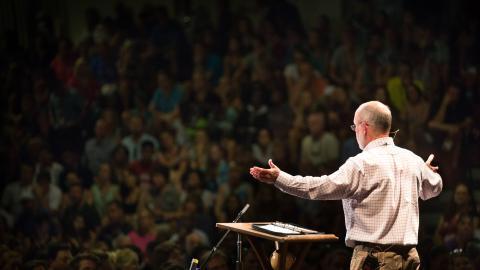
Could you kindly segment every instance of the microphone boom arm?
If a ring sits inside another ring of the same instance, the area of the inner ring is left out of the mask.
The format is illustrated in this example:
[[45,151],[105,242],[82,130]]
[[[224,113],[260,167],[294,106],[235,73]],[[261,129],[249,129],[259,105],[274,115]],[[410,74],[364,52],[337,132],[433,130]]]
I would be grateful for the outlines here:
[[[203,270],[207,263],[211,258],[217,250],[228,234],[231,230],[229,230],[231,229],[227,230],[217,243],[212,249],[209,254],[209,255],[205,261],[201,263],[200,270]],[[237,223],[238,220],[243,216],[250,206],[249,204],[246,204],[243,209],[239,212],[237,216],[234,220],[233,223]]]

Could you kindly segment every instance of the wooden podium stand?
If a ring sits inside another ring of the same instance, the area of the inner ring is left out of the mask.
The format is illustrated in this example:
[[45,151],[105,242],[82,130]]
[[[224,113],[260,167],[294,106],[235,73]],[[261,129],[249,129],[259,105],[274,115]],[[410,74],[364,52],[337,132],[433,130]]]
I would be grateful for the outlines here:
[[288,251],[288,245],[291,243],[303,243],[305,244],[299,256],[292,267],[293,270],[301,269],[301,265],[313,242],[329,242],[338,240],[338,237],[333,234],[313,234],[295,235],[279,236],[259,231],[252,228],[252,224],[267,224],[271,222],[256,222],[252,223],[217,223],[216,226],[221,229],[230,230],[244,235],[252,248],[263,270],[272,270],[268,257],[264,256],[262,257],[252,238],[253,237],[261,238],[281,243],[280,256],[280,270],[285,270],[286,260],[286,255]]

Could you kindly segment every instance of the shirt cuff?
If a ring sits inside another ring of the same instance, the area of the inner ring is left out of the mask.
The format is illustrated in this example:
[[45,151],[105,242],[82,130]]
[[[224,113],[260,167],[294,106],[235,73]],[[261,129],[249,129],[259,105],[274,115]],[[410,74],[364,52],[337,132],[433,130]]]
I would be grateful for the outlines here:
[[279,175],[274,183],[274,186],[282,190],[283,190],[290,185],[291,179],[290,181],[291,175],[285,172],[281,171],[280,171]]

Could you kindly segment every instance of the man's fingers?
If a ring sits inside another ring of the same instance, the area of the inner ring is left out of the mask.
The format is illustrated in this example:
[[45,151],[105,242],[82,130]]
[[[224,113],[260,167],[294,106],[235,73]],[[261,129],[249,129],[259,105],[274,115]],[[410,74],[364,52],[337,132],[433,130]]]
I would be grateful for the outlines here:
[[274,168],[277,166],[273,163],[272,159],[269,159],[268,163],[270,167],[270,168]]
[[426,162],[428,164],[430,164],[434,157],[434,155],[432,154],[430,154]]
[[269,177],[270,175],[268,171],[264,169],[258,167],[254,167],[250,169],[250,173],[254,178],[259,179],[257,178],[262,178]]

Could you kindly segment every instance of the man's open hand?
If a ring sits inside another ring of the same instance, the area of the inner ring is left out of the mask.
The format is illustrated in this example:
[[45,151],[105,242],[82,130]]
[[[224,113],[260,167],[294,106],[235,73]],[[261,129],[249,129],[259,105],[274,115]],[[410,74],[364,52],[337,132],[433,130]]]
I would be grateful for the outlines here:
[[250,168],[250,174],[256,179],[262,182],[268,183],[269,184],[273,184],[279,176],[280,170],[273,162],[270,158],[268,162],[270,168],[267,169],[254,166],[254,167]]

